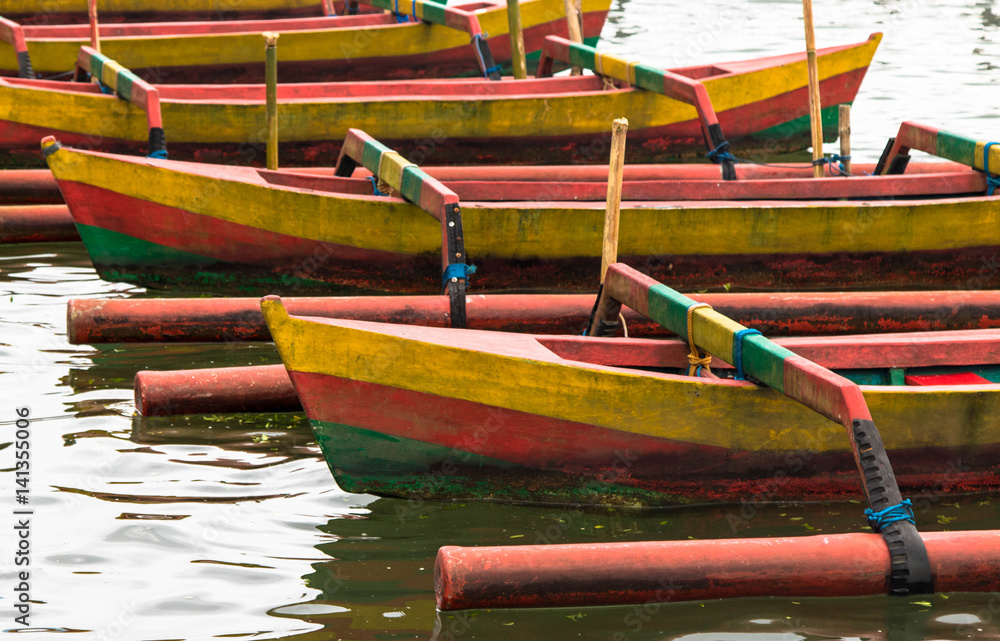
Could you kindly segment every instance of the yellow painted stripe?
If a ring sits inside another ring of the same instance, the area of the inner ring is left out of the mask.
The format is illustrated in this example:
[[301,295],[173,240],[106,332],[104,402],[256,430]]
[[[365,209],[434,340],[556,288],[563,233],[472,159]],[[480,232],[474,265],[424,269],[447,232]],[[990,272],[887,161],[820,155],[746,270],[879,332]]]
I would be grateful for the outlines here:
[[401,180],[403,169],[408,166],[415,166],[415,164],[407,161],[397,152],[390,151],[382,154],[379,160],[379,165],[377,173],[378,177],[388,184],[397,191],[401,191]]
[[[279,111],[279,128],[282,141],[308,141],[343,138],[349,127],[358,127],[378,139],[424,138],[431,123],[447,138],[492,136],[533,137],[548,135],[586,135],[604,131],[609,121],[626,114],[632,130],[663,126],[697,118],[695,108],[652,92],[633,90],[567,96],[553,95],[530,98],[471,99],[466,101],[419,98],[326,101],[284,103]],[[108,118],[109,101],[102,96],[71,96],[55,92],[25,94],[0,86],[0,95],[10,100],[0,100],[0,116],[13,122],[96,135],[108,135],[106,119],[114,120],[112,132],[127,129],[129,139],[145,140],[146,116],[138,108],[131,112],[128,124],[119,121],[120,116]],[[264,104],[220,104],[164,101],[161,106],[167,139],[174,143],[265,142],[266,136]],[[805,84],[804,65],[798,77],[786,67],[752,73],[750,82],[739,76],[706,81],[717,111],[773,97]],[[874,52],[874,43],[869,43],[830,57],[837,59],[821,65],[823,70],[848,71],[867,65]],[[726,132],[734,137],[740,133],[730,126]]]
[[15,88],[0,82],[0,119],[49,129],[76,132],[91,136],[97,144],[104,138],[117,138],[144,142],[148,137],[147,116],[140,108],[110,95],[93,95],[57,92],[21,87]]
[[[263,307],[284,363],[290,370],[330,375],[609,428],[620,431],[739,450],[847,450],[851,447],[844,429],[770,389],[701,383],[693,379],[669,379],[621,371],[608,371],[474,351],[360,330],[309,322],[285,316],[279,304],[267,301]],[[887,448],[996,443],[1000,438],[1000,393],[983,394],[933,390],[899,391],[876,387],[865,393]]]
[[[456,29],[434,24],[407,24],[374,26],[363,29],[351,28],[281,32],[280,55],[281,61],[344,60],[425,54],[469,45],[469,35]],[[259,33],[178,36],[108,37],[101,40],[102,53],[130,69],[199,64],[234,64],[264,61],[264,51]],[[45,39],[28,41],[28,47],[35,72],[52,73],[72,70],[80,45],[89,44],[86,40]],[[522,24],[526,29],[564,15],[562,0],[527,0],[521,4]],[[483,30],[493,37],[509,34],[505,4],[477,14]],[[16,71],[16,59],[9,45],[0,43],[0,68]],[[585,0],[584,11],[607,11],[611,0]]]
[[[1000,174],[1000,144],[994,144],[989,151],[988,166],[988,172],[992,174]],[[984,153],[985,146],[990,143],[987,141],[980,141],[976,143],[974,158],[975,167],[987,171],[987,167],[983,167]]]
[[[101,0],[99,8],[101,12],[114,13],[131,13],[155,11],[159,12],[218,11],[220,7],[218,0]],[[65,12],[86,13],[88,9],[87,0],[60,0],[56,3],[40,0],[4,0],[4,13],[13,14],[56,12]],[[244,11],[258,11],[288,9],[319,6],[319,0],[241,0],[232,8]]]
[[[660,208],[623,203],[619,236],[620,255],[714,255],[755,253],[894,252],[961,248],[971,245],[1000,245],[1000,199],[956,199],[948,202],[859,204],[835,201],[816,206],[796,202],[759,207],[738,203],[698,204]],[[270,188],[266,185],[224,181],[64,150],[49,160],[58,179],[78,181],[164,205],[295,236],[409,254],[440,252],[440,227],[417,207],[401,202],[373,201]],[[602,203],[540,204],[517,210],[504,203],[465,204],[463,214],[466,248],[472,257],[519,258],[561,258],[600,253],[604,213]]]

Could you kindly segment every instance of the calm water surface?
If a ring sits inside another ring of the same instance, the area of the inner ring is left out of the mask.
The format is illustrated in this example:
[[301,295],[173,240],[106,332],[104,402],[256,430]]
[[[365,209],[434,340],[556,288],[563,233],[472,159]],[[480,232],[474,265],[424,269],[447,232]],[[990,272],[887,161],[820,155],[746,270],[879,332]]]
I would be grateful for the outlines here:
[[[954,594],[915,599],[779,599],[560,610],[482,611],[459,617],[437,614],[433,605],[432,564],[439,545],[705,538],[847,532],[860,529],[862,504],[768,506],[734,533],[726,518],[734,508],[695,509],[642,513],[404,502],[343,493],[336,487],[301,416],[204,416],[179,420],[133,418],[132,379],[137,370],[278,362],[271,345],[88,348],[65,341],[65,303],[70,297],[144,296],[143,290],[98,280],[80,244],[0,247],[0,513],[4,513],[0,543],[0,629],[36,637],[64,632],[80,639],[296,638],[301,639],[667,639],[757,641],[812,639],[991,639],[1000,637],[1000,595]],[[839,1],[816,4],[818,46],[858,42],[877,30],[886,34],[853,112],[854,158],[873,161],[903,119],[922,121],[982,139],[1000,136],[1000,9],[995,2]],[[616,0],[604,37],[607,50],[668,67],[792,52],[803,47],[800,2],[677,2]],[[16,407],[31,408],[31,631],[13,624],[13,424]],[[924,530],[1000,528],[1000,495],[942,499],[918,515]]]

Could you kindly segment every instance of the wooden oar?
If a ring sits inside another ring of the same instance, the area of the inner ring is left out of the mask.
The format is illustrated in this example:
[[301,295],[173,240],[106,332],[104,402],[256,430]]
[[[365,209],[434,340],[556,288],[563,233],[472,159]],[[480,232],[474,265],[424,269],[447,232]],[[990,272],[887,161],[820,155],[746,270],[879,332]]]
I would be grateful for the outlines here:
[[[86,73],[90,74],[91,78],[104,84],[118,97],[133,104],[146,112],[149,132],[149,142],[148,153],[150,157],[167,158],[166,140],[163,129],[158,90],[115,61],[87,46],[82,46],[79,52],[73,81],[79,81],[84,78]],[[43,140],[43,155],[45,145]]]
[[95,51],[100,52],[101,50],[100,45],[98,19],[97,6],[97,0],[88,0],[88,16],[90,36],[90,45]]
[[729,145],[724,136],[712,103],[704,84],[699,81],[659,68],[600,53],[595,48],[555,36],[548,36],[544,42],[536,76],[540,78],[552,75],[554,60],[589,69],[598,75],[619,80],[635,87],[661,94],[695,107],[702,125],[704,139],[711,159],[722,165],[724,180],[735,180],[735,160],[729,152]]
[[513,74],[515,79],[527,79],[527,73],[523,32],[519,0],[507,0],[508,14],[508,24],[511,43],[512,65]]
[[[869,505],[873,512],[903,511],[902,498],[880,436],[859,387],[854,383],[780,346],[705,306],[690,310],[695,301],[623,264],[615,264],[609,268],[588,334],[600,337],[602,327],[617,318],[623,304],[646,316],[687,341],[690,325],[694,344],[736,367],[738,379],[748,376],[846,427]],[[892,557],[891,593],[902,595],[933,592],[933,582],[924,546],[914,524],[907,520],[894,520],[880,527]]]
[[[575,0],[564,0],[565,11],[566,15],[567,29],[569,40],[575,43],[583,44],[583,38],[580,18]],[[574,65],[571,69],[571,75],[576,76],[582,75],[582,68]]]
[[815,162],[823,159],[823,137],[818,69],[815,44],[815,37],[813,21],[812,0],[803,0],[803,11],[805,30],[809,99],[809,104],[814,166],[814,177],[819,178],[823,176],[823,166]]
[[480,69],[484,76],[492,80],[501,80],[500,67],[495,62],[484,32],[475,13],[429,0],[363,0],[365,4],[390,11],[399,16],[411,16],[416,19],[464,31],[470,35]]
[[263,36],[265,40],[265,84],[267,140],[266,151],[266,165],[268,170],[278,170],[278,145],[277,94],[277,41],[280,34],[273,32],[263,32]]
[[[475,272],[475,267],[468,264],[464,244],[464,235],[459,198],[452,190],[361,130],[349,129],[344,141],[335,171],[335,176],[350,177],[357,165],[362,165],[373,174],[373,183],[382,182],[400,194],[403,198],[416,205],[440,221],[442,232],[442,288],[449,294],[451,310],[451,326],[461,328],[466,326],[466,291],[469,274]],[[379,184],[374,184],[373,189],[378,196]]]

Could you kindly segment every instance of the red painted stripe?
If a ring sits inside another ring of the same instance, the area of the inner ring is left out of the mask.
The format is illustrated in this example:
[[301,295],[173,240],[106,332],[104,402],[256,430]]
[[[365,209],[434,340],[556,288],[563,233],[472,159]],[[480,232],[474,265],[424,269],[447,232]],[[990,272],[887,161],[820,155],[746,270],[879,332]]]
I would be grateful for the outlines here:
[[588,474],[621,470],[625,477],[662,476],[667,469],[679,477],[700,472],[704,461],[691,457],[697,453],[720,455],[726,450],[634,434],[575,422],[493,407],[483,404],[313,373],[290,372],[307,414],[312,419],[352,426],[394,436],[404,437],[455,449],[456,458],[467,452],[533,468]]
[[964,373],[933,375],[906,375],[904,380],[906,385],[915,386],[952,386],[977,385],[993,385],[993,382],[974,373],[970,372],[962,372]]
[[870,412],[859,387],[854,383],[798,355],[793,355],[784,359],[784,393],[830,419],[846,426],[854,419],[871,420]]
[[[77,182],[61,181],[60,187],[68,202],[74,203],[72,212],[76,222],[120,233],[155,244],[228,262],[261,265],[299,267],[313,257],[326,257],[327,262],[379,262],[378,268],[390,268],[392,263],[408,263],[412,257],[386,252],[371,251],[337,244],[304,239],[259,229],[141,200]],[[328,265],[322,271],[332,271],[334,266]]]

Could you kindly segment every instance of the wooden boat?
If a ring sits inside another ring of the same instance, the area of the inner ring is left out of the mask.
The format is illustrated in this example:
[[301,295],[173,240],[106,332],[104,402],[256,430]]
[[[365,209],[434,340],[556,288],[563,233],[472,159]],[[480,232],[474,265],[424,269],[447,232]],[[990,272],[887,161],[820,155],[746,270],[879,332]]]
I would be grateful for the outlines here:
[[[592,163],[605,161],[607,121],[623,115],[631,119],[629,162],[661,162],[705,155],[699,110],[691,107],[692,96],[666,92],[667,80],[684,90],[699,86],[734,148],[746,156],[794,151],[809,146],[805,55],[798,54],[664,71],[633,64],[551,37],[545,42],[546,59],[580,62],[605,74],[492,82],[480,79],[278,85],[281,164],[310,165],[333,163],[349,127],[362,128],[416,162],[432,160],[433,164],[478,163]],[[39,163],[38,141],[45,135],[56,135],[68,146],[138,154],[148,149],[149,129],[163,127],[174,159],[262,165],[266,140],[264,86],[151,86],[103,57],[84,50],[78,63],[125,99],[105,94],[95,84],[0,78],[0,146],[9,165]],[[818,51],[822,96],[827,140],[836,139],[836,105],[852,102],[882,36],[875,34],[867,42]],[[156,96],[155,105],[138,99],[134,87],[143,87],[142,96]],[[642,81],[658,82],[660,95]],[[634,78],[637,69],[645,70],[645,77]],[[574,51],[588,53],[584,61]]]
[[[99,17],[101,22],[125,22],[266,19],[297,17],[313,17],[325,15],[324,3],[320,0],[242,0],[238,2],[221,2],[214,0],[101,0],[99,4]],[[41,25],[83,23],[88,21],[88,0],[62,0],[56,3],[45,0],[6,0],[3,5],[3,16],[10,20],[23,25]],[[333,4],[336,15],[346,14],[345,2],[341,0]]]
[[[458,167],[444,185],[361,132],[351,131],[337,172],[350,175],[359,161],[404,198],[374,194],[373,176],[322,176],[118,156],[63,148],[51,139],[45,142],[48,161],[101,278],[153,287],[222,291],[357,293],[441,293],[442,274],[453,296],[452,277],[464,288],[469,264],[476,264],[475,291],[530,289],[590,290],[599,259],[607,182],[576,182],[560,167],[536,168],[536,182],[499,180],[461,179]],[[674,165],[634,168],[644,180],[624,179],[620,244],[621,260],[686,289],[1000,289],[1000,274],[995,257],[1000,246],[1000,199],[988,196],[982,143],[906,122],[882,166],[906,174],[811,178],[811,164],[796,168],[736,164],[737,181],[721,181],[717,165]],[[910,147],[965,163],[902,163]],[[989,169],[1000,172],[1000,147],[990,148]],[[883,172],[873,165],[855,164],[856,172]]]
[[[281,32],[278,74],[282,82],[327,81],[444,76],[475,73],[477,59],[469,37],[482,36],[500,62],[510,63],[510,40],[505,0],[479,0],[448,6],[429,0],[364,0],[363,5],[394,11],[386,13],[255,21],[112,24],[99,26],[102,52],[150,82],[161,83],[216,82],[223,78],[230,82],[263,82],[263,31]],[[9,20],[0,21],[0,74],[25,77],[63,75],[73,70],[79,48],[89,43],[89,25],[21,26]],[[546,34],[567,35],[564,0],[522,0],[521,9],[526,51],[536,57]],[[593,45],[599,38],[611,0],[584,0],[582,7],[583,36]],[[30,59],[30,69],[25,68],[19,59]]]
[[[482,499],[524,502],[646,506],[742,501],[748,507],[768,501],[843,500],[858,497],[858,471],[845,425],[875,421],[901,487],[907,493],[969,492],[996,488],[1000,478],[1000,332],[989,330],[890,335],[767,340],[758,336],[737,336],[738,324],[707,325],[698,319],[716,312],[687,309],[677,301],[694,302],[619,263],[607,272],[598,319],[618,314],[605,300],[617,301],[682,334],[686,313],[693,315],[696,342],[728,364],[713,362],[714,379],[687,375],[689,346],[684,341],[566,336],[538,336],[289,316],[277,296],[261,301],[265,318],[338,484],[347,491],[420,499]],[[767,388],[732,376],[743,371],[761,379]],[[862,384],[863,398],[851,396],[852,381]],[[822,374],[811,362],[841,374]]]

